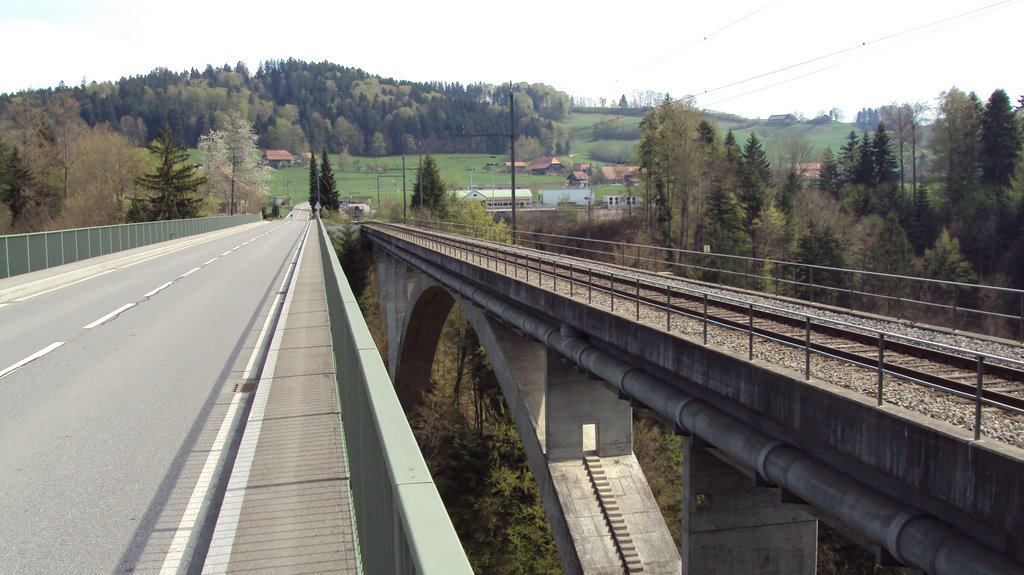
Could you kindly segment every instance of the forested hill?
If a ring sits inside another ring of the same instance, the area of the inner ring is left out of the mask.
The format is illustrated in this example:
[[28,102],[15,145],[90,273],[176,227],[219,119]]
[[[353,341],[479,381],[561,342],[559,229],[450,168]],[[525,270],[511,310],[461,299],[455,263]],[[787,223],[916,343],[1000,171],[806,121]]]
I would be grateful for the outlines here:
[[[81,116],[90,126],[107,123],[141,143],[150,141],[166,124],[175,138],[193,147],[201,136],[218,125],[217,117],[232,110],[243,110],[253,124],[262,147],[297,152],[326,148],[334,153],[346,150],[353,155],[390,155],[416,152],[421,148],[433,152],[469,152],[504,153],[508,139],[473,135],[509,133],[508,85],[419,83],[382,78],[363,71],[327,62],[311,63],[291,59],[263,62],[253,74],[242,64],[182,72],[158,69],[144,75],[108,82],[0,96],[0,114],[21,99],[37,105],[58,93],[69,90],[81,106]],[[569,115],[569,96],[549,86],[523,83],[515,86],[517,134],[535,138],[555,155],[569,153],[567,131],[558,123]]]

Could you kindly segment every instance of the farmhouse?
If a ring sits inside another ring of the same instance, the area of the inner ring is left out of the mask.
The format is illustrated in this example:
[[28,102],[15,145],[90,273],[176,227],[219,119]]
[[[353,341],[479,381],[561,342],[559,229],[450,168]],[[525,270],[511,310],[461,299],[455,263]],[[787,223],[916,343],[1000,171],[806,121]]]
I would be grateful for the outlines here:
[[[526,163],[518,160],[515,164],[515,171],[517,174],[525,172],[526,168]],[[505,172],[510,174],[512,170],[512,162],[504,162]]]
[[587,173],[583,171],[573,171],[567,178],[569,185],[575,187],[586,187],[589,182],[589,177]]
[[292,154],[285,150],[265,150],[263,154],[262,161],[267,165],[275,169],[289,166],[293,163],[293,158]]
[[766,123],[772,125],[791,125],[797,121],[797,117],[792,114],[776,114],[771,116],[767,119]]
[[528,165],[527,170],[534,175],[554,175],[564,173],[564,167],[556,157],[550,157],[547,156],[536,159]]
[[605,166],[601,168],[601,173],[609,185],[628,185],[632,186],[638,184],[638,168],[635,166]]

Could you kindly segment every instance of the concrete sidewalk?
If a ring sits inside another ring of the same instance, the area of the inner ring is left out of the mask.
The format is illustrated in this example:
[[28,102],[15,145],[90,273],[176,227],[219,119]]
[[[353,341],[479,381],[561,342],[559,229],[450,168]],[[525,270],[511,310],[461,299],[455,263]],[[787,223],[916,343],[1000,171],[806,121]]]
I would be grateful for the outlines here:
[[317,246],[316,228],[311,227],[284,309],[252,407],[205,564],[204,573],[272,572],[277,573],[359,573],[352,519],[348,464],[342,435],[332,347],[330,338],[323,270]]

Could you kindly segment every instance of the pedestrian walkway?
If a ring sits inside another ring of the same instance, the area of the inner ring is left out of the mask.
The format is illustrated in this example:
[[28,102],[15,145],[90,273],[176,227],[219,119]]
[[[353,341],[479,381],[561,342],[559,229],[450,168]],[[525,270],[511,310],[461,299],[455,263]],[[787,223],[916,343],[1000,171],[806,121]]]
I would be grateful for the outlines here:
[[332,345],[330,337],[323,269],[318,250],[316,227],[310,227],[307,241],[294,276],[258,387],[205,563],[204,573],[272,572],[277,573],[359,573],[351,510],[348,465],[341,428]]

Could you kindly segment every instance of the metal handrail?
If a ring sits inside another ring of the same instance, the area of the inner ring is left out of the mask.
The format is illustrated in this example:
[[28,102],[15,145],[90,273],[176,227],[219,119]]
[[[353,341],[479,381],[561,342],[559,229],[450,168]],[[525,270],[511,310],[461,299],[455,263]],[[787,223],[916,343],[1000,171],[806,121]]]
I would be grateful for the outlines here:
[[[661,288],[683,292],[702,298],[707,306],[708,300],[747,307],[749,339],[748,357],[753,358],[754,336],[805,351],[805,378],[809,378],[812,356],[816,354],[876,371],[879,380],[876,400],[880,406],[884,400],[884,376],[887,375],[971,401],[975,403],[975,439],[980,439],[983,415],[982,406],[986,405],[1024,415],[1024,410],[985,398],[981,393],[984,363],[989,360],[1024,370],[1024,361],[984,352],[936,342],[825,317],[760,303],[720,294],[715,294],[663,281],[656,278],[645,278],[645,285],[655,291]],[[976,393],[972,395],[936,386],[924,381],[884,369],[885,341],[901,341],[938,350],[976,360],[978,367]],[[809,333],[813,325],[832,326],[859,331],[876,337],[879,341],[879,363],[859,362],[815,350],[811,347]],[[754,309],[804,320],[808,335],[802,347],[774,338],[757,334],[753,329]],[[586,283],[573,277],[561,279],[569,282],[571,292],[573,284],[587,287],[588,293],[595,291],[608,293],[610,297],[610,312],[615,313],[615,295],[630,297],[625,291],[616,291],[593,285],[592,277],[588,274]],[[548,276],[557,282],[555,274],[527,267],[525,282],[529,283],[529,271],[538,275],[538,286],[543,287],[543,277]],[[704,345],[707,345],[707,328],[709,324],[730,329],[738,329],[709,318],[705,312],[703,317],[704,331]],[[614,282],[619,279],[631,285],[639,278],[605,269]],[[529,250],[531,257],[553,265],[557,261],[536,250]],[[522,247],[491,246],[494,251],[507,255],[513,250],[526,251]],[[435,236],[424,237],[436,245],[455,246],[454,242],[443,241]],[[667,332],[671,332],[672,308],[665,306]],[[634,297],[637,320],[641,305],[662,309],[647,303],[642,303],[639,297]],[[498,261],[504,261],[477,252],[478,256]],[[573,258],[592,265],[601,263]],[[558,265],[564,265],[565,261],[558,261]],[[412,230],[399,228],[406,232]]]
[[[784,295],[814,302],[816,293],[850,294],[847,309],[871,311],[870,307],[863,305],[865,296],[892,305],[895,301],[895,317],[902,320],[906,312],[904,304],[924,306],[950,312],[949,314],[926,316],[929,322],[955,329],[960,327],[961,319],[969,315],[1012,321],[1012,325],[996,335],[1004,335],[1024,341],[1024,290],[1020,289],[925,278],[903,275],[733,255],[712,253],[631,243],[544,233],[518,231],[515,243],[520,244],[526,238],[543,238],[537,244],[541,246],[573,250],[573,256],[580,253],[608,256],[620,259],[623,266],[627,257],[636,263],[632,267],[639,268],[641,263],[657,268],[663,266],[718,275],[718,284],[724,286],[723,277],[744,278],[744,286],[748,288],[752,281],[776,284],[775,293],[779,294],[778,285],[791,286],[792,293]],[[734,261],[746,266],[744,271],[729,269],[725,266],[709,267],[698,262],[687,263],[642,256],[642,251],[665,252],[693,258],[713,258],[717,261]],[[1004,309],[978,309],[963,305],[959,300],[963,294],[974,291],[995,294],[992,299],[1003,297]],[[774,266],[778,269],[808,269],[806,282],[779,276],[768,277],[750,273],[751,264]],[[930,286],[939,291],[950,291],[951,302],[928,301],[903,296],[915,284],[921,284],[916,290],[925,290]],[[896,293],[857,290],[853,281],[858,277],[896,282]],[[477,227],[446,222],[426,221],[422,226],[476,237]],[[850,279],[840,282],[847,287],[814,283],[815,270],[822,272],[845,274]],[[606,246],[607,250],[565,245],[556,240],[564,240]],[[625,255],[628,250],[636,251],[636,255]],[[1007,310],[1012,307],[1018,310],[1011,313]],[[951,315],[951,321],[946,321],[945,315]]]
[[431,476],[396,393],[324,226],[319,221],[319,245],[323,265],[343,427],[349,463],[357,541],[364,573],[431,574],[472,574],[472,569]]

